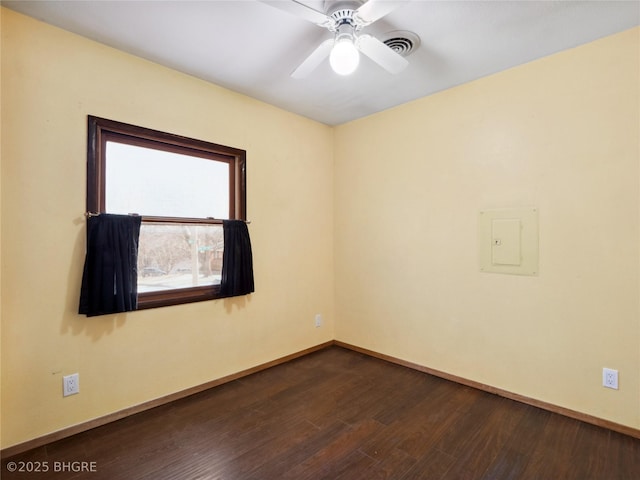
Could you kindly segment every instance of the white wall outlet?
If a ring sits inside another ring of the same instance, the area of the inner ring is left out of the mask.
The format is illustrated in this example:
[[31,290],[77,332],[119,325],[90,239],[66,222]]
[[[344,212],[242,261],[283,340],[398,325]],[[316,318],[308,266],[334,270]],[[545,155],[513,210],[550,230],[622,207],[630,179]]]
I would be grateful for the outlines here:
[[322,315],[320,314],[316,314],[315,317],[315,327],[318,328],[322,326],[323,322]]
[[63,376],[63,396],[67,396],[79,393],[79,373],[74,373],[74,374]]
[[603,386],[607,388],[618,389],[618,371],[613,369],[603,368]]

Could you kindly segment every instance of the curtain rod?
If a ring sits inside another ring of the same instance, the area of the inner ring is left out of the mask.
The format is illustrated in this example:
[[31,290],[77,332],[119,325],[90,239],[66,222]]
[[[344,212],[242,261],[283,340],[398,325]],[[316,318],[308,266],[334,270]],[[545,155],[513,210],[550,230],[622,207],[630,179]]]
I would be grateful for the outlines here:
[[[84,215],[87,218],[99,216],[102,213],[98,212],[85,212]],[[214,220],[223,221],[226,219],[219,219],[212,217],[207,217],[206,220]],[[141,216],[137,213],[130,213],[127,215],[132,216]],[[252,220],[244,220],[245,224],[250,224]]]
[[[88,218],[93,217],[100,216],[101,213],[97,212],[86,212],[85,211],[84,216]],[[139,216],[139,214],[135,213],[130,213],[127,215],[132,216]]]

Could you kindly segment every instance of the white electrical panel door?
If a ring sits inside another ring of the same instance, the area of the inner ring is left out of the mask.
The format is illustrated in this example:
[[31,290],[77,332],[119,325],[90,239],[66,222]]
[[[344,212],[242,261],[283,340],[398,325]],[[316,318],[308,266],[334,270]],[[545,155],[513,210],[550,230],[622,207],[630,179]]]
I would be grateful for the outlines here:
[[506,265],[519,266],[522,262],[521,235],[522,227],[522,223],[520,219],[497,218],[492,220],[491,225],[491,241],[492,264],[497,265]]
[[538,213],[536,208],[504,208],[506,209],[482,210],[479,214],[479,247],[480,269],[484,272],[526,275],[538,275]]

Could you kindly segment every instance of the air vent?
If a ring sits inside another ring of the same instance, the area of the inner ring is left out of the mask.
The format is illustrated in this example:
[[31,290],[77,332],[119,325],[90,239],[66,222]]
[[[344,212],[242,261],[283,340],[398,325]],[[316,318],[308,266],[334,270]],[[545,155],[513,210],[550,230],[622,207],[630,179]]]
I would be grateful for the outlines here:
[[416,49],[417,49],[420,44],[420,39],[417,34],[407,31],[393,31],[383,35],[380,39],[383,43],[392,49],[401,56],[406,57]]

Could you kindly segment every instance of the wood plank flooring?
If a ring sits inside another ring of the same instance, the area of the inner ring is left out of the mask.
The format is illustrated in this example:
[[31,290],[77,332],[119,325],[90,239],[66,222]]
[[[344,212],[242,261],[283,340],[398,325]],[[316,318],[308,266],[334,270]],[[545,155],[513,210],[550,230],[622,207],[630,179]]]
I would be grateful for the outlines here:
[[[175,480],[179,479],[274,480],[472,479],[599,480],[640,480],[640,440],[337,347],[332,347],[192,396],[3,460],[1,475],[3,479]],[[10,468],[32,469],[39,466],[48,472],[9,472]]]

